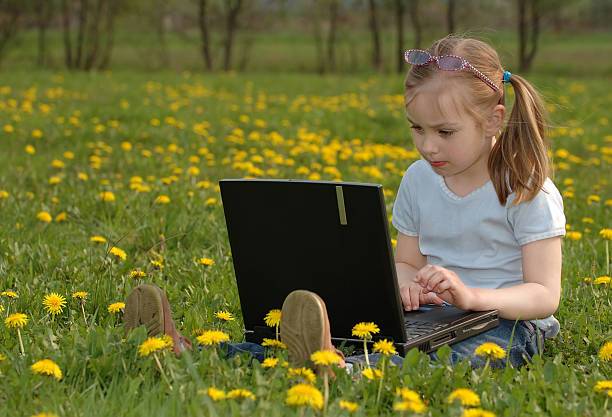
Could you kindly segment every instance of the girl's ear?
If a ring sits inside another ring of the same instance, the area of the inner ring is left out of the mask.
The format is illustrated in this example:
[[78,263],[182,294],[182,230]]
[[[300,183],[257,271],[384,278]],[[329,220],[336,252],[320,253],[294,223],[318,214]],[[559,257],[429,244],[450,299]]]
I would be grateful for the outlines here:
[[497,104],[492,110],[486,122],[485,131],[486,136],[495,136],[500,130],[505,118],[506,112],[505,106],[501,104]]

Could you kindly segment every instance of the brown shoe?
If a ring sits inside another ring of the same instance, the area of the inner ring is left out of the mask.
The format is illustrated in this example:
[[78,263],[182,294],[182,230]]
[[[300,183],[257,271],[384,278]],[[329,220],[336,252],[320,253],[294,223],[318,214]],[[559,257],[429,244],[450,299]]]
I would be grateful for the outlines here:
[[[289,353],[289,361],[292,367],[303,367],[310,358],[311,354],[319,350],[330,350],[336,352],[343,358],[342,354],[334,347],[331,341],[330,325],[325,303],[316,293],[305,290],[295,290],[288,295],[283,303],[280,324],[280,331],[281,341],[287,346]],[[340,367],[345,367],[343,360]]]
[[192,350],[191,342],[177,331],[171,316],[169,304],[164,292],[159,288],[153,285],[147,284],[143,284],[134,288],[127,298],[123,317],[125,333],[142,325],[145,325],[149,337],[153,337],[160,334],[167,334],[173,339],[173,350],[177,355],[182,351],[186,349]]

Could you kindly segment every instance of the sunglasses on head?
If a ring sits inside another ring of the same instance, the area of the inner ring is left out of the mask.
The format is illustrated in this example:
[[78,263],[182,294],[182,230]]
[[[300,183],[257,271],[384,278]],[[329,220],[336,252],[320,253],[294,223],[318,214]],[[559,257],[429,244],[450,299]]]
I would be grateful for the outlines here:
[[423,66],[435,61],[439,69],[447,71],[457,71],[467,69],[479,78],[495,91],[499,91],[499,87],[486,76],[469,63],[467,60],[461,57],[453,55],[439,56],[433,56],[425,50],[415,49],[405,51],[405,61],[412,65]]

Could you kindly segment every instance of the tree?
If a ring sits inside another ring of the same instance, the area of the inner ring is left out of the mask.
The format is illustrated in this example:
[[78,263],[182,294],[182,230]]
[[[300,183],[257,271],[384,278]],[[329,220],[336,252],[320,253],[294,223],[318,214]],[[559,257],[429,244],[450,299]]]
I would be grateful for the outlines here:
[[422,40],[422,27],[420,19],[419,0],[410,0],[410,14],[415,35],[414,48],[419,49],[421,48]]
[[207,0],[199,0],[198,4],[199,6],[198,22],[201,36],[202,48],[201,52],[208,72],[212,70],[212,59],[210,49],[210,36],[208,28],[208,17]]
[[455,32],[455,5],[456,1],[454,0],[447,0],[447,23],[448,33],[451,34]]
[[[88,71],[96,68],[101,69],[108,65],[113,44],[114,34],[114,22],[118,9],[118,0],[61,0],[62,20],[66,66],[70,69],[82,69]],[[76,14],[78,21],[76,39],[76,45],[72,41],[71,25]]]
[[0,61],[9,43],[17,34],[20,27],[20,20],[24,10],[24,8],[21,1],[15,0],[0,0]]
[[537,48],[539,34],[540,14],[538,0],[518,0],[518,20],[519,42],[519,70],[526,73],[531,68]]
[[397,59],[397,70],[399,73],[403,72],[404,64],[404,44],[403,46],[404,32],[403,20],[404,10],[404,4],[403,0],[394,0],[395,10],[396,25],[397,41],[397,47],[396,51]]
[[237,29],[237,22],[239,13],[243,3],[243,0],[225,0],[224,2],[226,13],[226,18],[224,48],[224,56],[223,67],[224,71],[230,71],[231,55],[235,32]]
[[380,32],[378,22],[378,18],[377,5],[375,0],[368,0],[369,10],[369,24],[372,37],[372,62],[375,69],[380,72],[382,69],[382,58],[380,36]]
[[38,28],[38,57],[37,61],[39,66],[44,66],[46,62],[46,30],[50,22],[54,7],[53,1],[49,0],[36,0],[35,4],[36,24]]

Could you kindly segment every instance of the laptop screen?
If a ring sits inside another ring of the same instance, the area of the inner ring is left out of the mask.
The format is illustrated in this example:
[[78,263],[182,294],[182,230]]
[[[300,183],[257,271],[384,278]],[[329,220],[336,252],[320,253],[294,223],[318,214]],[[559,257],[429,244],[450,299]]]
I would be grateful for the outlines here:
[[273,308],[280,309],[287,294],[296,289],[306,289],[318,293],[326,303],[333,337],[351,338],[351,328],[360,321],[374,322],[382,329],[379,335],[399,342],[405,340],[402,309],[398,291],[387,217],[381,185],[317,181],[239,179],[219,181],[244,323],[247,332],[265,329],[264,316]]

